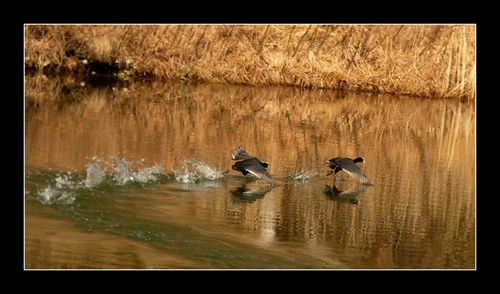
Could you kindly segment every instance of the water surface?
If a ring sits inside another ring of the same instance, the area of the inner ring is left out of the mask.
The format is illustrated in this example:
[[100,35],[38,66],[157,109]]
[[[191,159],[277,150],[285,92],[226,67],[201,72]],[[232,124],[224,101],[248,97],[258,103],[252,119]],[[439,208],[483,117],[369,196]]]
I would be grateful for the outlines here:
[[[25,269],[474,269],[476,264],[475,229],[475,105],[452,101],[383,96],[371,96],[322,90],[303,90],[295,88],[176,84],[172,83],[134,84],[95,87],[66,81],[26,77],[25,106]],[[249,153],[270,164],[268,171],[281,185],[271,188],[262,180],[246,179],[232,169],[231,149],[243,144]],[[359,164],[374,185],[361,185],[344,172],[327,176],[326,160],[337,156],[364,157],[365,163]]]

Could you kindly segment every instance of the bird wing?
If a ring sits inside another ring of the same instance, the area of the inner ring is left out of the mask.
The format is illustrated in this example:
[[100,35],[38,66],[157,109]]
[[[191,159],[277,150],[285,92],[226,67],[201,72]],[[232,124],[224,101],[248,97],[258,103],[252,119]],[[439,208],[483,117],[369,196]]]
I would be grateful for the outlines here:
[[246,169],[246,170],[259,178],[260,178],[269,183],[270,184],[274,185],[278,185],[278,182],[274,179],[266,172],[265,173],[256,171],[250,169]]
[[249,168],[245,168],[245,170],[259,178],[260,178],[273,185],[278,185],[278,182],[274,179],[272,177],[263,166],[262,166],[259,161],[259,164],[254,164],[250,167]]
[[241,146],[239,146],[233,150],[232,153],[232,159],[235,160],[240,160],[249,159],[253,157],[247,153],[245,147]]
[[364,174],[360,168],[360,167],[355,164],[350,164],[342,168],[343,172],[344,171],[361,183],[364,184],[369,184],[370,182],[370,180]]

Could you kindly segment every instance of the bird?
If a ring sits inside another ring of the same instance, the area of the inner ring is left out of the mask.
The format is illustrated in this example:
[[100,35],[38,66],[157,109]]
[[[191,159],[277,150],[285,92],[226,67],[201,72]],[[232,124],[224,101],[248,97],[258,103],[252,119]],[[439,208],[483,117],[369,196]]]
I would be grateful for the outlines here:
[[244,146],[239,146],[232,150],[232,160],[239,160],[235,164],[231,166],[232,169],[240,172],[245,176],[250,173],[272,185],[278,185],[278,182],[268,173],[266,169],[270,165],[266,162],[262,162],[258,159],[248,154]]
[[364,157],[358,157],[354,159],[343,157],[336,157],[326,161],[327,164],[332,170],[327,173],[326,175],[335,174],[340,171],[344,171],[361,183],[364,184],[370,184],[370,181],[360,168],[356,163],[360,162],[364,162]]

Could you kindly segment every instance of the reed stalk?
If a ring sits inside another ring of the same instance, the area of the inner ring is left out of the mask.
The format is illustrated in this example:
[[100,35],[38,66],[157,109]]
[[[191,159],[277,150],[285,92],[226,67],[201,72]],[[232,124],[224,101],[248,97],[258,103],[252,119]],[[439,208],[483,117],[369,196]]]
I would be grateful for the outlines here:
[[158,80],[179,80],[183,82],[291,86],[311,88],[323,88],[433,98],[447,98],[471,101],[475,99],[476,75],[475,57],[476,26],[471,24],[451,25],[46,25],[30,24],[25,26],[25,72],[68,75],[79,73],[89,74],[89,67],[99,73],[99,65],[106,64],[118,74],[125,72],[128,78]]

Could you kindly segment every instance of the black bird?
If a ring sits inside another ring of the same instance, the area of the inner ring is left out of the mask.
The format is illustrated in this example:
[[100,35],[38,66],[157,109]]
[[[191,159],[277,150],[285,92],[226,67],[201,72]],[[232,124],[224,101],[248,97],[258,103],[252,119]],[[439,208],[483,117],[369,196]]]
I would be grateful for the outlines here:
[[266,168],[269,166],[267,162],[262,162],[258,159],[248,154],[243,146],[239,146],[232,151],[232,160],[240,160],[230,167],[234,170],[239,171],[245,176],[250,173],[272,185],[278,185],[278,182],[267,172]]
[[364,158],[360,157],[353,159],[342,157],[336,157],[326,161],[326,162],[332,170],[327,173],[327,175],[334,174],[342,170],[344,171],[361,183],[364,184],[370,184],[370,181],[363,172],[360,167],[355,164],[359,162],[364,162]]

